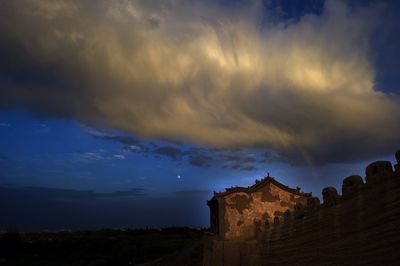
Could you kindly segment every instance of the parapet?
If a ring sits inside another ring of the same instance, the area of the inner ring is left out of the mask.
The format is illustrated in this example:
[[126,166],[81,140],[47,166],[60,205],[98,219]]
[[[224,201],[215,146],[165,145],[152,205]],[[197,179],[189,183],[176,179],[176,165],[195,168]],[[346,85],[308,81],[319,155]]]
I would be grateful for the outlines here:
[[319,208],[320,204],[320,201],[318,197],[312,197],[307,200],[307,207],[308,209],[312,209]]
[[307,215],[318,211],[320,208],[320,201],[318,197],[309,197],[311,198],[307,199],[307,204],[306,213]]
[[361,176],[357,175],[353,175],[344,179],[342,185],[342,195],[346,197],[352,195],[356,193],[361,189],[364,184],[364,182]]
[[329,207],[336,205],[339,201],[339,196],[337,192],[336,188],[332,187],[327,187],[322,190],[323,201],[323,205]]
[[388,161],[376,161],[367,166],[366,171],[366,182],[367,184],[371,183],[375,183],[385,179],[387,177],[388,177],[392,176],[394,172],[393,171],[392,164]]

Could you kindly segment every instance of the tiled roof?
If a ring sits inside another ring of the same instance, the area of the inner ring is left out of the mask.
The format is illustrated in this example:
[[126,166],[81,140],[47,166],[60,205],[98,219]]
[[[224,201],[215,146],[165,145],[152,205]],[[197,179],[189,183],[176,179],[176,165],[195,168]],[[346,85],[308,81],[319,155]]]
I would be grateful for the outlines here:
[[311,197],[313,193],[304,193],[299,191],[299,190],[291,188],[277,181],[272,177],[265,177],[260,181],[256,180],[256,182],[254,185],[247,187],[237,187],[227,188],[225,192],[214,192],[214,197],[223,197],[230,194],[239,192],[250,193],[256,192],[261,188],[265,186],[266,184],[271,183],[283,190],[284,190],[290,193],[306,197]]

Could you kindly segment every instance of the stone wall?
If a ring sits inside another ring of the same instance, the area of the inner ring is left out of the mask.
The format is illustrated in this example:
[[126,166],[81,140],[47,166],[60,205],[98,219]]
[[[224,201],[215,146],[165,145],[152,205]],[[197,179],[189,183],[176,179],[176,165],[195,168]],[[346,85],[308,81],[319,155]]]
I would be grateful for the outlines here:
[[231,193],[223,198],[222,210],[224,209],[222,216],[223,222],[222,235],[224,239],[253,238],[258,234],[268,229],[273,224],[279,223],[288,214],[287,211],[293,211],[296,205],[307,205],[307,197],[297,195],[281,189],[272,183],[266,183],[263,187],[259,188],[258,191],[250,193],[242,192]]
[[[398,248],[400,241],[400,173],[392,170],[391,164],[387,162],[374,162],[366,168],[366,184],[360,176],[351,176],[344,179],[342,189],[343,195],[339,195],[335,188],[326,188],[324,195],[324,203],[314,202],[315,198],[310,198],[306,206],[295,208],[280,223],[272,225],[269,229],[257,236],[258,240],[240,241],[223,241],[215,239],[210,239],[204,242],[204,249],[203,265],[346,265],[399,265],[400,259]],[[274,205],[275,210],[279,212],[279,206]],[[399,152],[397,158],[399,163]],[[256,205],[260,205],[260,201]]]
[[[385,163],[373,163],[372,166],[377,166],[378,174],[372,169],[372,178],[368,178],[366,184],[361,176],[351,176],[343,180],[342,195],[337,194],[336,189],[327,189],[325,194],[324,203],[320,205],[318,198],[309,197],[306,206],[296,205],[293,211],[279,223],[272,225],[268,230],[259,234],[257,239],[249,240],[235,240],[225,241],[211,236],[204,239],[199,244],[199,251],[182,252],[175,257],[166,259],[155,265],[165,265],[239,266],[304,265],[310,266],[329,265],[399,265],[400,255],[398,248],[400,241],[400,171],[391,172]],[[400,151],[396,155],[398,168],[400,161]],[[202,257],[197,261],[192,258]],[[379,169],[383,171],[381,175]]]

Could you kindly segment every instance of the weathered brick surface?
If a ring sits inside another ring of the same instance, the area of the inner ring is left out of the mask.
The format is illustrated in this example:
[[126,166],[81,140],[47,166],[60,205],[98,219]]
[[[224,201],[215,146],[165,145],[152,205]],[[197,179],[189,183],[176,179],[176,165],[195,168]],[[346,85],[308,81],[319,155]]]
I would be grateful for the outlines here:
[[223,222],[225,226],[224,239],[247,238],[253,238],[258,232],[271,224],[276,217],[280,220],[284,218],[285,213],[288,209],[292,211],[297,203],[302,203],[306,206],[307,198],[303,196],[293,194],[283,190],[271,183],[268,183],[258,191],[250,193],[239,192],[230,194],[223,198],[225,209],[224,219]]
[[[295,206],[307,206],[307,200],[311,198],[311,194],[307,193],[302,193],[295,189],[289,188],[281,184],[272,178],[268,177],[258,182],[253,186],[248,188],[232,188],[223,193],[217,193],[209,203],[212,220],[212,227],[218,226],[218,230],[214,228],[214,232],[222,239],[228,240],[237,239],[252,239],[269,228],[273,224],[280,223],[289,213],[295,209]],[[216,201],[218,201],[218,211],[216,208]],[[218,220],[216,223],[215,220],[218,215]]]

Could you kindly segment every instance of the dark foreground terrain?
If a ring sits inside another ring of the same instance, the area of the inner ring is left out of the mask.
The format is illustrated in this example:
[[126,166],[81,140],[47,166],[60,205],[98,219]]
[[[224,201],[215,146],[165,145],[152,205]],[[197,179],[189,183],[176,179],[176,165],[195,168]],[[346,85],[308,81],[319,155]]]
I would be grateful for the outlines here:
[[128,230],[110,230],[67,232],[16,233],[12,232],[2,233],[0,236],[0,265],[38,265],[42,266],[49,265],[136,265],[146,263],[171,254],[178,253],[184,248],[189,247],[199,239],[205,235],[206,231],[202,229],[182,228],[166,228],[164,229]]

